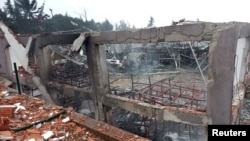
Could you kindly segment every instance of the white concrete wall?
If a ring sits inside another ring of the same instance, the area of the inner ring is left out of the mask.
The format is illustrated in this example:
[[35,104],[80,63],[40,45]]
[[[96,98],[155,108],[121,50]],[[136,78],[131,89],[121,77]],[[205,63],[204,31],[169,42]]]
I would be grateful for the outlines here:
[[5,25],[1,22],[0,23],[0,28],[4,34],[4,35],[10,46],[7,50],[9,51],[11,63],[12,65],[12,69],[14,70],[13,62],[17,64],[17,68],[19,66],[23,66],[27,71],[28,63],[28,51],[29,51],[32,40],[32,37],[29,38],[27,44],[25,48],[22,44],[21,45],[18,41],[11,30]]
[[247,38],[240,38],[242,39],[238,39],[237,44],[236,52],[235,63],[235,71],[234,82],[234,86],[235,86],[240,82],[244,82],[244,77],[246,73],[247,67],[247,58],[249,46],[249,39]]

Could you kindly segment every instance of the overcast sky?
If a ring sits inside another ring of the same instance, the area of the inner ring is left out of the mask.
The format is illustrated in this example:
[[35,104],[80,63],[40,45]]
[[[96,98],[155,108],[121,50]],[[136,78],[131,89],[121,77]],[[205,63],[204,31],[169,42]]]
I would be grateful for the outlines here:
[[[83,12],[85,8],[86,10],[88,19],[93,19],[99,22],[104,21],[106,17],[112,24],[117,23],[121,20],[124,20],[132,25],[135,25],[137,28],[146,27],[151,15],[155,20],[155,26],[166,26],[171,24],[172,20],[177,21],[180,19],[184,18],[187,20],[196,20],[212,22],[226,22],[233,21],[246,22],[250,22],[250,0],[45,0],[45,12],[50,14],[49,8],[53,9],[53,14],[57,14],[59,13],[63,14],[68,13],[68,15],[75,17],[79,17]],[[37,0],[40,7],[44,0]],[[5,0],[0,0],[2,5]]]

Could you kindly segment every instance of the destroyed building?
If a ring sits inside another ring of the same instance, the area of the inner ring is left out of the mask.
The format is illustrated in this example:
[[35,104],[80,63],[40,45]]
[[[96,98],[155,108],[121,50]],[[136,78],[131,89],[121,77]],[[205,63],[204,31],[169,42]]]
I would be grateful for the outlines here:
[[[32,113],[37,110],[43,112],[45,121],[24,129],[26,140],[38,137],[45,139],[62,137],[66,138],[83,136],[87,140],[89,136],[93,140],[154,140],[158,141],[207,140],[206,127],[210,124],[249,124],[249,76],[248,72],[249,60],[249,35],[250,25],[246,23],[235,22],[225,23],[198,22],[179,25],[123,31],[110,31],[83,33],[50,33],[34,35],[16,35],[1,22],[0,54],[1,92],[0,110],[11,109],[13,113],[0,117],[7,119],[10,126],[8,130],[11,138],[17,137],[18,132],[14,132],[17,126],[34,123]],[[58,129],[64,125],[78,130],[66,129],[62,133]],[[47,124],[53,124],[47,132],[41,130]],[[24,100],[31,101],[30,105],[23,103]],[[16,92],[17,96],[9,97],[12,93]],[[46,118],[56,116],[50,121]],[[21,116],[16,113],[27,113]],[[74,50],[81,51],[76,54]],[[50,137],[45,138],[48,133]],[[0,126],[5,125],[1,122]],[[26,100],[30,98],[35,100]],[[70,107],[74,109],[73,113]]]

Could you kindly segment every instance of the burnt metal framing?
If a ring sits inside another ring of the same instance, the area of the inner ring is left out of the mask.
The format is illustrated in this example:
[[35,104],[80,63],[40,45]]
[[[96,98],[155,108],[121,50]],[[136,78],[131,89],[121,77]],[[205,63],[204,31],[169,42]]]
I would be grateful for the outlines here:
[[[138,100],[153,104],[158,104],[164,106],[172,106],[181,107],[189,109],[201,111],[205,111],[206,103],[205,105],[206,100],[205,97],[206,91],[205,87],[203,88],[196,88],[195,84],[198,83],[204,83],[200,80],[196,78],[191,78],[188,82],[184,82],[185,79],[181,76],[180,76],[175,80],[170,79],[172,78],[166,78],[159,81],[143,88],[143,89],[139,90],[138,95]],[[182,83],[186,84],[184,86],[178,85],[178,83]],[[177,102],[178,100],[183,102],[184,103],[178,102]]]
[[[109,106],[119,107],[143,115],[147,114],[156,117],[163,117],[164,120],[169,120],[186,123],[206,125],[209,124],[231,124],[231,114],[233,90],[234,70],[234,59],[237,39],[247,37],[249,36],[249,24],[245,23],[237,23],[233,22],[224,24],[216,23],[206,23],[190,24],[175,26],[171,26],[155,28],[134,30],[135,31],[114,31],[108,32],[92,33],[89,47],[94,49],[93,45],[98,46],[104,44],[134,43],[147,43],[158,42],[181,41],[209,41],[211,43],[208,56],[209,63],[208,68],[208,77],[207,90],[201,90],[203,91],[207,91],[207,106],[205,111],[201,112],[203,116],[201,118],[202,122],[198,122],[197,118],[200,118],[200,112],[195,110],[190,110],[186,108],[178,108],[170,106],[170,108],[165,108],[161,106],[157,108],[152,105],[143,104],[137,100],[131,100],[117,96],[103,95],[99,95],[100,97],[104,97],[104,101],[100,100],[99,102]],[[173,99],[183,96],[182,92],[186,89],[181,88],[181,91]],[[195,97],[191,97],[191,100],[186,102],[186,104],[192,103]],[[102,69],[98,65],[94,67]],[[177,114],[179,110],[182,114]]]

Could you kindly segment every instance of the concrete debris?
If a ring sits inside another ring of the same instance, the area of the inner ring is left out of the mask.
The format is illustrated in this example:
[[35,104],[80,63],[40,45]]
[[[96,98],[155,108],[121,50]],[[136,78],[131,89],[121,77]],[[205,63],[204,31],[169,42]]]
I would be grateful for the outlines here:
[[[10,29],[5,25],[1,22],[0,23],[0,28],[4,34],[4,35],[10,46],[11,47],[7,50],[9,51],[11,60],[10,59],[12,65],[14,62],[16,62],[18,66],[23,66],[26,70],[28,66],[28,54],[31,44],[33,38],[31,37],[29,37],[28,41],[25,47],[17,41],[14,35]],[[13,64],[12,69],[14,70]]]
[[[10,55],[11,67],[12,65],[12,70],[14,70],[14,66],[12,64],[17,63],[18,67],[21,68],[19,67],[23,68],[22,71],[22,72],[27,72],[30,74],[36,74],[33,72],[33,68],[29,67],[28,63],[29,61],[28,53],[30,49],[33,38],[32,36],[29,37],[25,48],[15,37],[11,30],[5,25],[1,22],[0,23],[0,28],[4,34],[4,35],[10,46],[8,49]],[[33,76],[32,79],[37,86],[41,92],[50,103],[54,103],[50,96],[47,92],[45,88],[40,81],[40,78],[37,76]],[[19,75],[22,76],[22,75],[23,74]],[[28,73],[24,73],[26,74]]]
[[74,41],[71,47],[71,51],[76,52],[78,51],[83,43],[83,42],[85,39],[85,33],[81,33],[79,37],[76,39]]
[[14,103],[16,104],[12,104],[17,107],[14,112],[14,113],[18,113],[19,110],[25,110],[25,107],[20,104],[22,103]]
[[47,131],[43,134],[42,135],[45,140],[46,140],[50,138],[54,135],[53,131]]
[[[94,120],[81,114],[75,113],[71,107],[67,108],[46,103],[37,98],[31,97],[33,96],[11,94],[9,97],[0,93],[0,131],[0,140],[10,140],[31,141],[46,140],[50,141],[75,140],[81,140],[83,139],[93,141],[102,141],[107,140],[103,138],[104,136],[108,140],[123,140],[134,141],[134,134],[129,133],[116,128],[99,121]],[[138,136],[137,140],[140,139],[143,141],[148,141],[148,139],[144,139]]]
[[63,121],[61,122],[65,123],[71,120],[69,119],[71,118],[67,117],[61,120]]
[[1,93],[6,96],[8,96],[9,92],[6,90],[4,91],[1,92]]
[[87,56],[86,55],[82,55],[78,54],[76,56],[72,56],[72,55],[67,53],[71,52],[71,50],[70,45],[48,45],[49,48],[55,53],[66,59],[75,63],[79,65],[82,65],[86,64],[87,58]]

